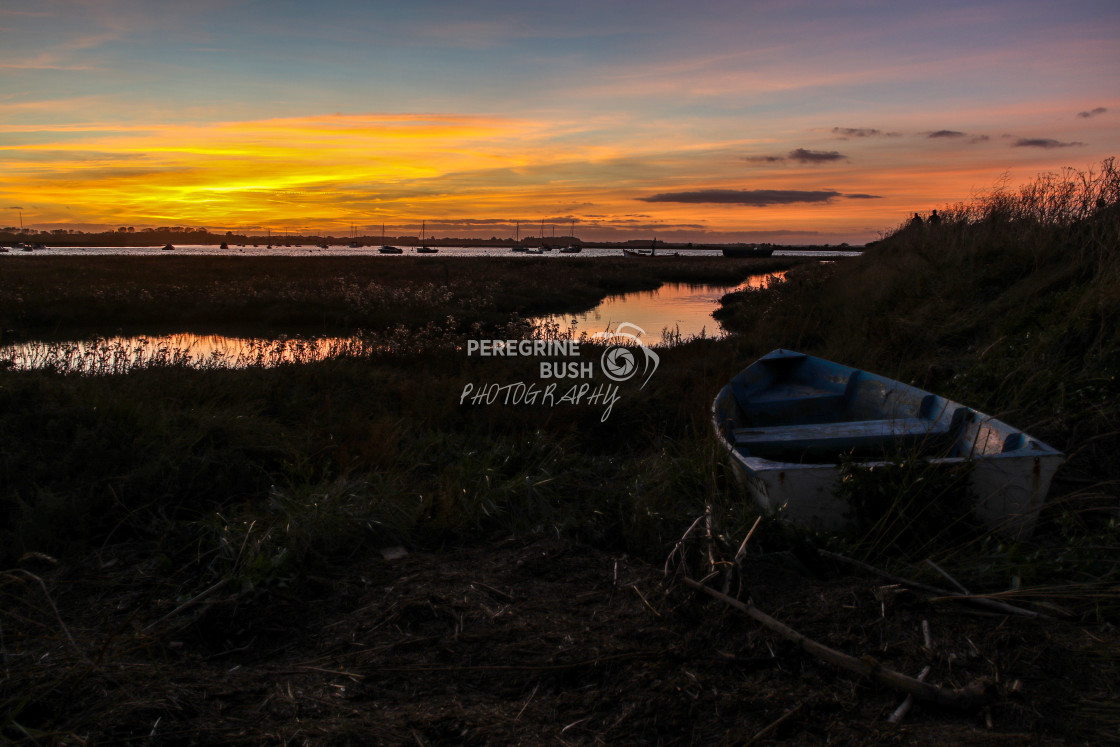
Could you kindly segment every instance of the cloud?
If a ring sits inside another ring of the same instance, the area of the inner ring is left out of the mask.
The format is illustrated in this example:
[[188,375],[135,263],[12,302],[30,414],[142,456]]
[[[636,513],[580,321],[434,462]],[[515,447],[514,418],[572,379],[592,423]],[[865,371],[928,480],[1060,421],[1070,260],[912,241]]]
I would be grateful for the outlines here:
[[884,132],[878,129],[872,128],[855,128],[833,127],[831,131],[835,134],[845,138],[850,137],[897,137],[899,133],[891,132]]
[[813,151],[802,148],[798,148],[790,152],[788,157],[792,160],[804,163],[820,163],[839,160],[843,160],[846,157],[835,151]]
[[974,144],[988,141],[990,139],[988,135],[970,135],[964,132],[949,130],[940,130],[926,133],[926,137],[930,139],[955,139],[968,138],[968,144]]
[[848,199],[883,199],[883,197],[878,195],[874,195],[862,193],[843,194],[843,196]]
[[1109,110],[1104,107],[1097,107],[1093,109],[1079,112],[1076,116],[1079,118],[1089,118],[1101,114],[1105,113]]
[[758,156],[747,156],[742,159],[749,162],[764,163],[783,163],[788,160],[796,161],[802,163],[823,163],[833,161],[842,160],[847,157],[837,151],[815,151],[802,148],[798,148],[791,151],[785,156],[772,155]]
[[1073,142],[1062,142],[1054,139],[1042,138],[1019,138],[1013,145],[1013,147],[1034,147],[1048,149],[1083,146],[1084,143],[1075,141]]
[[812,203],[828,202],[835,198],[840,197],[841,193],[831,190],[804,191],[800,190],[746,190],[710,189],[697,191],[662,193],[637,199],[648,202],[667,202],[697,204],[735,204],[757,206],[764,206],[776,204]]

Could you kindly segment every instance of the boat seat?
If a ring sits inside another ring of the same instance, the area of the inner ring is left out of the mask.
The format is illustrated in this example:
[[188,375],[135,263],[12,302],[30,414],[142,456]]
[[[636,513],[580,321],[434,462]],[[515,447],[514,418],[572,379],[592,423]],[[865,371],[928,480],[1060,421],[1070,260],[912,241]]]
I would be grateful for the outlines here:
[[737,428],[733,430],[734,444],[748,448],[764,446],[780,447],[784,449],[835,449],[840,450],[871,446],[878,443],[895,440],[912,441],[930,436],[946,434],[950,431],[949,424],[917,417],[882,420],[868,420]]
[[801,384],[788,384],[774,389],[760,392],[752,392],[741,385],[733,385],[733,390],[739,402],[749,403],[748,408],[750,420],[759,424],[778,423],[806,423],[839,416],[843,411],[846,401],[844,392],[837,392]]

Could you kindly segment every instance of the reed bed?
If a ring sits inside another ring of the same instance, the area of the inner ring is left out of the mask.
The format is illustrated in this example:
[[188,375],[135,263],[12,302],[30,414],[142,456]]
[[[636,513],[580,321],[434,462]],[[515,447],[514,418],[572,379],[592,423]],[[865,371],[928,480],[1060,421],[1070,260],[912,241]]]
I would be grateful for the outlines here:
[[0,341],[72,339],[111,332],[132,335],[183,331],[267,335],[332,335],[405,326],[412,329],[452,316],[464,325],[503,325],[511,313],[527,316],[584,311],[613,293],[657,288],[663,281],[736,284],[752,273],[776,270],[805,261],[798,259],[743,259],[668,257],[644,262],[606,258],[490,258],[482,262],[462,258],[286,257],[182,257],[20,257],[0,264]]

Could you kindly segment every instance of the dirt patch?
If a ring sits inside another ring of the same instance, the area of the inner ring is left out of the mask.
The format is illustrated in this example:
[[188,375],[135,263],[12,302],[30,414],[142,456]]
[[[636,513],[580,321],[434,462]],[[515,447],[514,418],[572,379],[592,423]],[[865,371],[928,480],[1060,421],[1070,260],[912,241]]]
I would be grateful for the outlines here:
[[[1100,740],[1114,722],[1116,629],[978,614],[860,576],[807,574],[782,555],[753,558],[747,567],[747,587],[760,608],[826,645],[912,675],[930,664],[929,682],[955,688],[983,676],[997,680],[998,695],[991,705],[968,713],[918,703],[898,726],[886,722],[904,696],[817,660],[728,607],[666,579],[662,569],[625,555],[539,537],[440,553],[412,552],[391,561],[380,555],[356,560],[343,571],[306,581],[298,594],[279,591],[251,603],[224,590],[157,623],[183,602],[136,570],[17,572],[1,576],[4,738],[30,743],[153,744],[273,743],[422,745],[527,744],[965,743],[978,745]],[[922,619],[929,622],[934,648],[923,646]]]

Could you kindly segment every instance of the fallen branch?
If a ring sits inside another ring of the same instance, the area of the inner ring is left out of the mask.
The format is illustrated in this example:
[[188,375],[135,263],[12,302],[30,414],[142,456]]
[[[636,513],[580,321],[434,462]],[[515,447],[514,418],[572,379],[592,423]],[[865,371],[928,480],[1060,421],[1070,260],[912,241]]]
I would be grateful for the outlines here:
[[[905,699],[892,714],[888,719],[888,723],[896,724],[900,722],[910,710],[914,702],[914,698],[912,694],[908,694]],[[918,680],[924,682],[932,668],[926,665],[917,677]]]
[[675,554],[681,554],[681,561],[684,562],[683,554],[680,551],[683,544],[701,521],[706,517],[700,514],[675,544],[673,549],[667,557],[664,569],[664,575],[669,576],[669,565],[672,559]]
[[826,550],[818,549],[818,553],[880,576],[897,583],[931,594],[937,595],[936,599],[950,599],[964,602],[968,602],[1007,614],[1011,614],[1040,619],[1051,620],[1056,619],[1042,613],[996,601],[983,596],[971,595],[965,595],[898,576],[860,561]]
[[948,689],[928,684],[917,679],[883,667],[877,660],[867,655],[857,658],[835,650],[807,637],[757,609],[753,604],[741,602],[718,591],[685,577],[685,583],[739,610],[768,629],[795,643],[804,651],[834,665],[862,676],[870,677],[885,685],[912,695],[916,698],[943,705],[967,708],[978,706],[990,701],[990,681],[984,679],[978,680],[964,688]]
[[776,720],[757,733],[744,744],[751,745],[765,737],[801,709],[804,704],[804,700],[792,708]]
[[938,565],[931,559],[927,558],[925,562],[952,584],[964,595],[970,595],[971,593],[968,589],[961,584],[952,576]]
[[227,576],[199,594],[183,603],[173,610],[145,627],[143,630],[145,632],[185,610],[204,600],[204,599],[220,589],[230,582],[231,578]]

